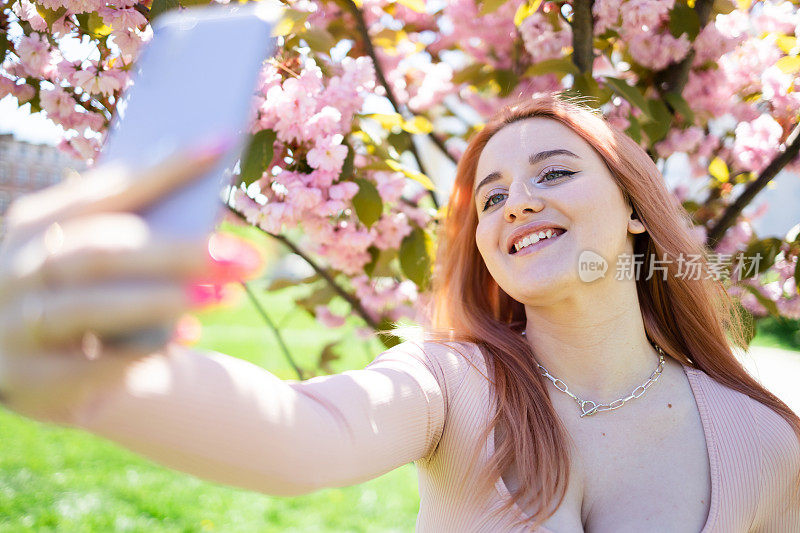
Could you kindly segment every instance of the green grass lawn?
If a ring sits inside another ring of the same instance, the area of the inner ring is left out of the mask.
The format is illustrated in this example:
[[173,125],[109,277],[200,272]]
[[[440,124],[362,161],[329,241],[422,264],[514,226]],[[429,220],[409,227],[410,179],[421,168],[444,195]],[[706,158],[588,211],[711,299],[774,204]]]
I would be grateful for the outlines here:
[[[0,408],[0,434],[3,442],[0,457],[0,531],[56,531],[60,532],[107,531],[226,531],[237,532],[274,531],[413,531],[419,504],[416,471],[410,463],[386,475],[357,486],[326,490],[296,498],[278,498],[210,483],[162,467],[108,441],[84,432],[42,424],[20,417]],[[237,305],[196,313],[204,327],[199,346],[249,360],[285,379],[296,377],[273,337],[244,295]],[[348,326],[337,332],[318,327],[308,315],[292,306],[292,292],[303,288],[258,296],[270,317],[278,324],[296,361],[304,368],[311,367],[325,344],[344,337],[337,349],[342,358],[331,363],[335,372],[362,367],[381,351],[378,341],[359,341]],[[767,322],[760,325],[754,344],[800,350],[797,321]]]

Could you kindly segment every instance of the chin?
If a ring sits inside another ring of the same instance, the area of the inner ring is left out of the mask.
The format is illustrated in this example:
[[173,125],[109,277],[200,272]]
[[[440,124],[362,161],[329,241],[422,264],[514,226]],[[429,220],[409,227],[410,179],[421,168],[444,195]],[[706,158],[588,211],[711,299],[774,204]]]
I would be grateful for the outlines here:
[[549,300],[558,293],[562,292],[567,287],[573,284],[573,281],[581,281],[574,275],[575,280],[570,279],[569,272],[561,265],[553,265],[553,270],[549,269],[545,273],[541,267],[532,267],[528,269],[514,269],[507,278],[501,288],[514,299],[523,303],[542,303]]

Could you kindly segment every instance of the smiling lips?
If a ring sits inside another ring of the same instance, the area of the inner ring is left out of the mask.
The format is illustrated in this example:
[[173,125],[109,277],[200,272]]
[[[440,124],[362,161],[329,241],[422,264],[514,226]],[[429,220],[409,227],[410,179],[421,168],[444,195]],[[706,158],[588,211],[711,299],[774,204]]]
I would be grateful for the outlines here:
[[521,235],[514,237],[511,245],[509,251],[510,254],[515,254],[520,250],[537,243],[542,240],[556,237],[566,232],[564,228],[554,227],[538,228],[534,230],[530,230]]

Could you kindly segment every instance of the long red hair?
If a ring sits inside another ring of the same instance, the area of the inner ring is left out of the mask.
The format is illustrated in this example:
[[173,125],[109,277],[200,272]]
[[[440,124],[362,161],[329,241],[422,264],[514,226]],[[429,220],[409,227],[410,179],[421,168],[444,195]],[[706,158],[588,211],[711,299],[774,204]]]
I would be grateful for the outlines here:
[[569,477],[568,436],[550,402],[543,376],[536,370],[534,351],[522,335],[526,322],[525,307],[502,290],[488,272],[475,242],[477,215],[472,194],[479,156],[491,137],[507,124],[537,116],[559,121],[591,144],[606,164],[622,192],[647,230],[634,238],[634,254],[644,254],[643,272],[649,271],[649,258],[668,258],[666,280],[661,275],[635,281],[647,337],[678,362],[702,370],[713,379],[764,404],[788,420],[800,439],[800,420],[788,406],[751,377],[732,352],[732,345],[747,349],[747,317],[717,278],[693,279],[678,275],[676,257],[694,254],[701,259],[702,272],[708,272],[710,250],[691,235],[692,222],[687,212],[673,200],[656,165],[642,148],[623,132],[609,124],[597,110],[557,93],[538,94],[501,108],[470,141],[458,164],[455,182],[438,240],[431,299],[430,321],[425,330],[429,339],[473,343],[481,349],[490,375],[498,409],[478,443],[484,443],[498,423],[502,423],[508,434],[488,463],[478,490],[488,490],[516,458],[521,490],[497,512],[507,511],[513,503],[530,502],[537,511],[531,521],[539,524],[553,514],[564,498]]

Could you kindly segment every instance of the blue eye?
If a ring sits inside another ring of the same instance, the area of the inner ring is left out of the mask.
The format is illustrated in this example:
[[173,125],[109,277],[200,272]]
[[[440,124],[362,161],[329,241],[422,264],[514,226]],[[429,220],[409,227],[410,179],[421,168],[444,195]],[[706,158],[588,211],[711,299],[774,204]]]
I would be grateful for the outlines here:
[[486,201],[483,209],[484,211],[490,207],[496,204],[502,200],[496,200],[498,197],[503,196],[507,196],[507,194],[505,193],[496,193],[489,196]]
[[[569,171],[561,169],[553,170],[546,172],[540,182],[545,182],[554,181],[559,178],[547,179],[547,177],[553,174],[562,174],[565,176],[574,175],[576,172]],[[558,176],[561,177],[563,176]]]

